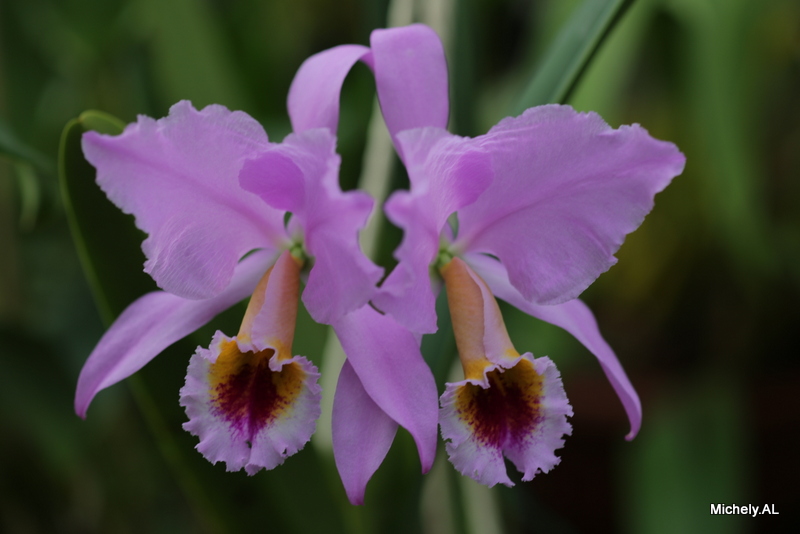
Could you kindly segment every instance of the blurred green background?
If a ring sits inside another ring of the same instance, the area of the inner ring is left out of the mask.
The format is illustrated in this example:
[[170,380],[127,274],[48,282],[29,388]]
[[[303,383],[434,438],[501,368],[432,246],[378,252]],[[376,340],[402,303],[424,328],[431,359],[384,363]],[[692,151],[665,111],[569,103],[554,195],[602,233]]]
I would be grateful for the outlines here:
[[[460,479],[442,456],[432,474],[422,478],[408,435],[401,431],[388,459],[368,488],[365,507],[349,507],[325,447],[309,446],[278,469],[251,477],[209,464],[193,448],[196,441],[179,427],[186,418],[176,401],[190,353],[219,327],[232,334],[242,314],[236,308],[190,339],[171,348],[135,377],[98,395],[85,422],[72,412],[72,397],[80,368],[104,329],[70,235],[55,173],[59,138],[65,123],[87,109],[101,109],[130,123],[138,113],[160,118],[180,99],[244,110],[262,122],[274,142],[290,131],[284,100],[293,74],[307,55],[343,43],[367,44],[371,29],[385,26],[390,7],[386,0],[235,0],[1,0],[0,5],[0,374],[0,527],[3,532],[387,532],[783,532],[799,526],[800,370],[797,344],[800,292],[800,3],[795,0],[639,0],[632,5],[595,58],[568,101],[578,109],[598,111],[612,126],[638,122],[657,138],[675,142],[687,156],[686,171],[656,198],[656,209],[622,247],[618,263],[584,294],[643,399],[643,430],[633,442],[624,441],[628,420],[594,358],[570,336],[508,307],[503,308],[516,348],[551,357],[559,367],[576,415],[557,469],[510,489],[481,490]],[[579,2],[558,0],[440,0],[418,4],[412,18],[435,25],[444,38],[449,60],[452,98],[451,130],[462,135],[481,135],[514,107],[557,31]],[[344,83],[339,137],[343,187],[355,187],[360,173],[375,89],[369,70],[359,65]],[[319,361],[327,331],[302,315],[295,350]],[[779,516],[710,516],[710,503],[774,505]],[[447,339],[434,339],[425,346],[451,346]]]

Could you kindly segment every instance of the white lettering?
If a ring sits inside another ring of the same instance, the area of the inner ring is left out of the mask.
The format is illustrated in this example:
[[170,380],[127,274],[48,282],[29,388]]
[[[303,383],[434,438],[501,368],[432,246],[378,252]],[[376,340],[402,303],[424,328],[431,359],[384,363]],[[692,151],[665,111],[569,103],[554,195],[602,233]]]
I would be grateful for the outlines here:
[[763,506],[748,504],[744,505],[732,504],[732,505],[721,503],[710,503],[710,515],[749,515],[753,517],[766,514],[777,515],[780,513],[775,509],[775,504],[763,504]]
[[779,514],[779,512],[775,511],[775,506],[773,503],[772,505],[768,504],[764,504],[761,514],[771,514],[769,515],[775,514]]

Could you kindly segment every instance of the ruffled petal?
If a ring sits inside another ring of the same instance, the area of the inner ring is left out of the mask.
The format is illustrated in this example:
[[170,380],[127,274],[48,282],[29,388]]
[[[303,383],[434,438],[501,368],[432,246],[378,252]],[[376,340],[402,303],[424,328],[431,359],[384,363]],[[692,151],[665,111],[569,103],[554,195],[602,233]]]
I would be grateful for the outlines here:
[[75,401],[75,412],[84,418],[89,405],[99,391],[120,381],[136,372],[167,347],[206,324],[217,314],[245,298],[252,292],[261,276],[273,260],[272,255],[264,250],[253,254],[239,263],[229,286],[215,298],[204,300],[187,300],[165,292],[155,292],[144,295],[127,307],[103,336],[85,363],[78,379]]
[[571,434],[571,426],[565,418],[572,415],[572,409],[567,400],[559,374],[553,363],[547,358],[534,359],[529,352],[508,362],[487,367],[482,378],[447,384],[445,393],[441,397],[440,425],[450,460],[460,473],[490,487],[498,483],[513,486],[507,475],[503,454],[523,473],[523,480],[530,480],[539,472],[547,472],[561,460],[553,452],[564,445],[563,436]]
[[431,333],[436,331],[435,296],[431,286],[429,269],[439,250],[440,237],[450,215],[464,206],[473,203],[490,184],[493,176],[489,154],[476,145],[473,140],[452,135],[441,129],[425,128],[400,133],[398,139],[406,155],[406,163],[412,188],[410,192],[400,191],[393,194],[386,204],[385,211],[389,219],[404,230],[404,238],[394,256],[400,261],[384,282],[373,301],[380,309],[392,315],[403,325],[417,333]]
[[354,64],[370,52],[369,48],[359,45],[342,45],[321,52],[310,57],[301,65],[290,86],[287,105],[294,133],[299,133],[316,128],[328,128],[332,133],[336,133],[338,124],[340,91],[345,78]]
[[396,434],[398,424],[383,411],[371,398],[364,389],[358,377],[349,362],[345,361],[339,377],[333,405],[332,432],[335,463],[340,474],[348,498],[352,504],[359,505],[364,503],[364,496],[367,483],[386,457]]
[[335,152],[335,137],[326,129],[317,129],[287,136],[282,145],[274,145],[270,150],[247,162],[242,169],[241,184],[245,190],[253,192],[270,205],[280,205],[292,210],[290,228],[299,228],[304,236],[306,249],[315,258],[303,296],[303,301],[316,322],[330,324],[337,318],[366,304],[375,292],[383,271],[361,253],[358,241],[358,232],[364,227],[373,207],[373,199],[361,191],[343,192],[338,183],[339,156]]
[[653,206],[655,194],[664,189],[683,169],[685,159],[674,144],[653,139],[639,124],[612,129],[596,113],[579,113],[567,106],[549,105],[530,109],[518,117],[504,119],[487,134],[476,139],[492,156],[495,181],[476,202],[459,211],[460,233],[456,241],[463,249],[491,254],[499,258],[507,268],[511,283],[527,300],[540,304],[557,304],[575,298],[603,272],[616,262],[614,255],[627,235],[638,227]]
[[631,440],[636,436],[641,426],[642,412],[640,399],[614,352],[600,333],[595,319],[590,309],[581,301],[576,299],[560,305],[540,306],[527,301],[510,283],[502,265],[494,259],[478,254],[471,254],[466,257],[468,262],[487,284],[497,297],[533,316],[564,329],[571,334],[596,356],[603,370],[625,408],[631,427],[626,439]]
[[433,463],[436,445],[437,407],[437,391],[432,373],[422,357],[416,337],[387,315],[381,315],[368,305],[339,319],[333,326],[349,361],[368,395],[383,412],[410,432],[417,445],[423,472],[427,472]]
[[88,161],[97,168],[97,183],[120,209],[135,216],[137,226],[150,235],[142,244],[146,258],[145,269],[163,290],[185,298],[202,299],[217,295],[227,287],[238,261],[249,251],[259,248],[275,248],[286,239],[283,227],[283,212],[264,206],[260,200],[238,186],[239,170],[244,161],[268,145],[267,135],[256,121],[243,112],[233,112],[215,104],[197,112],[187,100],[173,105],[168,117],[157,120],[142,116],[119,136],[109,136],[87,131],[83,138],[83,150]]
[[[401,131],[423,127],[447,128],[449,114],[449,99],[447,66],[442,44],[437,34],[427,26],[417,24],[399,28],[373,30],[370,40],[374,65],[376,88],[385,122],[393,139]],[[407,163],[404,153],[405,148],[395,142],[398,152]]]
[[239,346],[235,338],[229,338],[217,331],[209,349],[199,348],[190,360],[185,384],[180,393],[180,403],[186,410],[189,421],[183,424],[184,429],[201,439],[196,448],[213,464],[223,460],[228,471],[237,471],[244,468],[250,476],[262,469],[271,469],[283,463],[285,459],[303,448],[313,434],[320,412],[321,390],[317,383],[319,376],[316,368],[304,356],[284,357],[274,348],[261,347],[256,351],[249,351]]

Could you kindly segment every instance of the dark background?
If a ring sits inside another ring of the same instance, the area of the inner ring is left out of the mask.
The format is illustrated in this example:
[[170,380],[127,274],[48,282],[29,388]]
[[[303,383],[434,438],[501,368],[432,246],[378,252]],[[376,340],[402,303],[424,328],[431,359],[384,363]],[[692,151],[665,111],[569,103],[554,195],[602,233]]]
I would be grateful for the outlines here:
[[[794,0],[638,0],[624,17],[589,68],[569,102],[578,109],[598,111],[612,126],[638,122],[655,137],[676,143],[688,158],[685,172],[657,197],[655,210],[619,250],[619,262],[583,295],[641,395],[645,418],[638,438],[626,443],[627,421],[620,404],[592,356],[568,335],[508,307],[503,308],[516,348],[549,356],[558,364],[576,413],[558,468],[516,488],[481,491],[457,476],[442,456],[432,474],[420,479],[408,435],[403,433],[370,487],[365,508],[349,507],[325,449],[311,445],[278,469],[249,478],[209,464],[193,451],[194,439],[179,428],[185,417],[176,400],[189,356],[197,342],[187,342],[164,353],[135,378],[99,394],[84,422],[71,409],[79,368],[104,330],[71,240],[55,171],[59,134],[67,121],[87,109],[101,109],[130,123],[138,113],[160,118],[179,99],[191,99],[197,108],[215,102],[256,116],[275,142],[290,131],[284,100],[294,72],[308,55],[342,43],[368,44],[370,30],[386,25],[387,2],[366,0],[224,1],[182,0],[1,0],[0,9],[0,136],[28,146],[27,158],[0,157],[0,528],[5,532],[195,532],[199,531],[326,532],[491,532],[494,524],[507,532],[782,532],[796,526],[800,499],[800,370],[797,343],[800,255],[800,4]],[[545,49],[577,2],[504,0],[453,0],[446,2],[442,26],[419,9],[414,19],[433,23],[445,38],[450,67],[452,106],[451,130],[462,135],[481,135],[514,107]],[[357,66],[344,85],[339,136],[343,187],[355,187],[360,171],[375,88],[368,69]],[[296,352],[318,358],[327,331],[303,317],[297,333]],[[711,503],[774,505],[779,517],[709,516]],[[242,311],[234,310],[219,321],[233,331]]]

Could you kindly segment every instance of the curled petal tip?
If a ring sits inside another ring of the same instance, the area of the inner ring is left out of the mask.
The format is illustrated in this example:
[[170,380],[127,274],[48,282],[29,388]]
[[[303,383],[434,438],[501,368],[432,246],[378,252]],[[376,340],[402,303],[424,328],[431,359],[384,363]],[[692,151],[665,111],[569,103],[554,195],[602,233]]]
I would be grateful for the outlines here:
[[640,430],[640,425],[636,425],[635,427],[632,427],[628,434],[625,436],[625,440],[628,441],[632,441],[638,434]]
[[85,420],[87,415],[88,406],[78,406],[76,402],[76,404],[74,408],[76,415],[82,419]]

